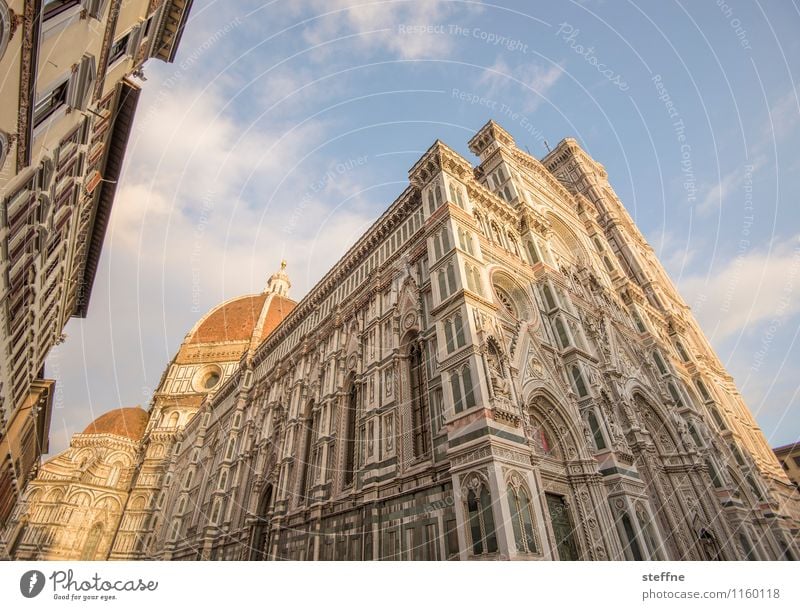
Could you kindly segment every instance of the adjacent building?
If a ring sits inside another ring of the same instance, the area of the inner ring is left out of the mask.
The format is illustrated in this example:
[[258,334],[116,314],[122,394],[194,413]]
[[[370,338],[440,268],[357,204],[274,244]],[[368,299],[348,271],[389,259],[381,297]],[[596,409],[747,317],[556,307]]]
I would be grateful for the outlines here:
[[191,5],[190,0],[0,0],[0,254],[0,526],[4,525],[20,493],[47,448],[54,381],[44,378],[44,361],[51,347],[63,340],[63,328],[71,316],[85,316],[140,90],[137,78],[149,57],[172,61]]
[[[476,166],[438,140],[410,170],[408,187],[305,297],[295,304],[288,299],[289,281],[284,269],[272,277],[264,293],[238,298],[216,307],[188,334],[155,393],[132,477],[109,457],[92,469],[83,462],[85,447],[98,445],[91,430],[76,436],[70,449],[47,464],[31,485],[4,535],[15,558],[390,560],[659,560],[797,559],[800,499],[720,360],[609,183],[604,168],[568,138],[540,161],[518,148],[510,134],[490,120],[469,142]],[[87,506],[77,528],[69,518],[78,499]],[[108,501],[123,480],[130,480],[124,500]],[[85,475],[94,484],[87,497]]]
[[774,452],[790,481],[800,490],[800,443],[793,443],[791,444],[782,446],[774,449]]

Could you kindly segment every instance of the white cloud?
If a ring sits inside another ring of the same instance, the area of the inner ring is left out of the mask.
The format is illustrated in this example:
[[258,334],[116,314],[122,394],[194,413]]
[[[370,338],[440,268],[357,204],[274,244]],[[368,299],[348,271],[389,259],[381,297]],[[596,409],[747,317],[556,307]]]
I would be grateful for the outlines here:
[[694,312],[708,336],[717,341],[738,335],[755,333],[776,321],[780,324],[800,312],[800,235],[786,240],[773,242],[769,249],[756,249],[727,260],[719,259],[715,268],[706,270],[703,274],[685,276],[678,281],[680,290],[686,301],[694,304]]
[[[494,63],[485,69],[478,81],[479,86],[486,88],[482,93],[485,97],[504,103],[508,100],[509,107],[523,111],[532,112],[546,99],[549,92],[563,75],[563,71],[560,65],[545,66],[531,63],[527,63],[511,67],[502,56],[498,56]],[[517,100],[522,99],[522,102],[511,100]]]
[[[337,39],[356,35],[350,40],[361,50],[383,50],[404,59],[435,58],[448,55],[455,45],[456,39],[447,32],[448,18],[457,15],[459,19],[482,10],[479,6],[442,2],[360,2],[356,0],[313,0],[306,3],[298,3],[295,9],[304,11],[310,8],[317,16],[326,15],[305,26],[304,39],[309,45],[318,45]],[[446,26],[444,31],[426,32],[407,29],[416,26]],[[329,59],[334,51],[330,46],[316,53],[316,58]]]
[[766,157],[758,155],[751,163],[723,175],[718,183],[708,187],[705,195],[697,207],[698,214],[706,214],[725,205],[726,200],[737,193],[744,203],[745,196],[744,189],[740,190],[747,179],[752,182],[754,174],[766,164]]

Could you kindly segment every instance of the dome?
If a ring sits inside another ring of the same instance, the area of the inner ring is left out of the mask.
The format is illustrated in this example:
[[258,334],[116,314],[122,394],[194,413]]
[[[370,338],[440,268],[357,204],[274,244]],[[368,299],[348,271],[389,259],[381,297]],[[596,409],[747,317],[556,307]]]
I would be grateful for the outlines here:
[[261,330],[260,338],[263,340],[271,333],[296,306],[296,302],[277,294],[274,294],[268,307]]
[[126,437],[134,441],[140,441],[146,429],[149,416],[145,410],[138,406],[134,407],[119,408],[106,413],[97,418],[84,430],[83,434],[113,434],[119,436]]
[[263,294],[242,296],[228,301],[211,310],[199,323],[191,333],[186,343],[192,344],[237,341],[245,341],[249,340],[260,316],[267,294]]

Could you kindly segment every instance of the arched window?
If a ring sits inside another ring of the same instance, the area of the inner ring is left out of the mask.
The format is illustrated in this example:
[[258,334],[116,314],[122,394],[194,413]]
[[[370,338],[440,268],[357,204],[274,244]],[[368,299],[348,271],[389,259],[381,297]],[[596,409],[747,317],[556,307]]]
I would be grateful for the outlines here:
[[453,293],[457,288],[456,278],[455,273],[455,268],[452,259],[448,264],[446,269],[448,286],[448,295]]
[[432,190],[428,192],[427,202],[428,204],[429,214],[433,214],[436,208],[436,205],[434,199],[433,191]]
[[634,323],[637,329],[640,333],[644,333],[647,329],[643,321],[638,312],[634,309],[632,309],[631,312]]
[[714,403],[709,401],[706,405],[714,421],[720,430],[727,430],[727,427],[717,407]]
[[704,445],[697,431],[697,430],[692,421],[688,421],[688,429],[691,436],[695,444],[699,447],[703,447]]
[[556,308],[556,302],[553,294],[551,289],[549,285],[545,283],[542,287],[543,300],[547,310],[550,311]]
[[644,559],[639,544],[634,527],[627,512],[622,510],[619,517],[621,528],[624,534],[623,544],[626,550],[632,557],[636,561],[641,561]]
[[473,291],[471,292],[476,292],[476,288],[474,278],[472,271],[472,266],[468,264],[466,266],[467,286],[468,290]]
[[534,265],[541,262],[541,257],[538,251],[536,244],[531,240],[526,240],[526,247],[530,264]]
[[519,257],[520,253],[518,245],[516,239],[512,235],[508,234],[507,237],[510,249],[513,254]]
[[80,560],[85,561],[95,560],[102,536],[104,531],[104,527],[102,523],[95,523],[89,531],[88,533],[81,553]]
[[654,351],[652,355],[655,364],[657,369],[661,375],[665,375],[669,372],[661,355],[658,351]]
[[464,209],[464,202],[461,189],[460,187],[453,184],[454,183],[449,183],[450,195],[452,201],[459,207]]
[[438,274],[438,288],[439,286],[440,299],[443,300],[449,296],[447,286],[446,275],[444,270],[440,270]]
[[521,486],[515,488],[510,482],[507,488],[507,494],[511,516],[513,529],[517,551],[523,553],[536,553],[537,550],[533,527],[533,521],[530,501],[526,490]]
[[696,379],[695,384],[700,394],[704,401],[708,401],[712,399],[705,384],[701,379]]
[[441,204],[443,199],[442,197],[442,193],[441,186],[437,183],[435,187],[434,194],[435,202],[437,209],[440,204]]
[[300,480],[299,498],[298,501],[302,503],[306,498],[306,493],[308,486],[309,480],[312,447],[314,441],[313,428],[313,416],[314,402],[310,401],[307,405],[301,425],[305,427],[305,433],[303,453],[303,458],[299,468]]
[[663,560],[660,550],[660,546],[658,542],[653,524],[648,511],[643,506],[639,505],[636,511],[637,519],[640,530],[643,534],[646,546],[651,560]]
[[489,492],[485,483],[482,482],[468,491],[467,498],[467,510],[472,549],[473,555],[481,555],[487,553],[495,553],[498,549],[490,496]]
[[752,476],[748,474],[745,478],[752,492],[758,501],[764,502],[764,496],[760,488],[756,483]]
[[469,265],[468,268],[468,274],[472,277],[473,289],[474,292],[479,295],[483,295],[482,288],[481,276],[480,272],[477,267]]
[[470,254],[470,255],[474,255],[474,251],[472,241],[472,237],[466,230],[459,228],[459,238],[460,244],[462,249]]
[[184,513],[186,506],[186,497],[182,496],[178,504],[178,506],[175,514],[177,515],[181,515]]
[[713,463],[710,459],[706,459],[705,463],[709,471],[710,476],[713,484],[715,488],[722,488],[723,484],[721,480],[718,472]]
[[446,319],[444,322],[445,344],[447,353],[451,353],[455,348],[454,340],[453,323],[451,319]]
[[174,428],[178,426],[179,418],[179,413],[175,412],[173,412],[170,416],[168,422],[168,427]]
[[222,499],[218,497],[219,498],[215,498],[212,511],[211,518],[210,520],[211,524],[217,524],[219,520],[221,514],[222,508]]
[[184,489],[188,489],[191,486],[193,477],[193,470],[189,469],[186,474],[184,481]]
[[600,450],[606,449],[606,443],[596,416],[593,410],[589,410],[587,416],[587,420],[593,437],[594,443],[597,449]]
[[676,349],[682,361],[687,362],[691,361],[681,341],[676,339],[675,344]]
[[414,340],[411,345],[408,361],[413,432],[413,449],[415,458],[421,458],[428,455],[430,448],[430,419],[426,397],[426,387],[424,375],[424,357],[423,350],[418,341]]
[[499,245],[503,245],[503,241],[501,236],[501,232],[498,225],[493,221],[490,224],[492,236],[494,242]]
[[563,322],[559,316],[554,319],[554,325],[559,344],[562,349],[565,349],[571,345],[569,335]]
[[668,390],[671,397],[677,407],[683,407],[684,403],[682,398],[675,385],[670,381],[667,385]]
[[346,406],[346,423],[344,444],[345,450],[344,477],[344,486],[350,486],[353,482],[354,478],[356,451],[356,419],[358,399],[358,391],[355,381],[353,380],[348,394]]
[[119,481],[121,470],[121,466],[118,462],[112,465],[108,478],[107,483],[108,487],[112,487],[116,486]]
[[450,378],[451,388],[453,396],[455,414],[475,406],[474,388],[472,382],[471,370],[469,364],[465,364],[462,368],[451,373]]
[[582,398],[588,396],[588,390],[582,373],[580,369],[576,364],[571,367],[571,374],[574,385],[575,391],[577,392],[578,396]]
[[757,561],[758,559],[754,549],[749,540],[745,532],[741,531],[739,534],[739,538],[740,542],[745,554],[745,558],[749,561]]
[[729,447],[730,447],[732,453],[736,461],[740,466],[744,466],[745,464],[744,458],[742,454],[738,448],[735,443],[730,443]]
[[228,460],[232,459],[234,454],[235,448],[235,438],[231,438],[228,442],[225,455],[225,459]]
[[460,348],[465,345],[465,338],[462,317],[460,313],[457,313],[453,319],[455,334],[455,338],[456,346]]
[[456,313],[453,317],[449,318],[444,321],[445,342],[447,352],[451,353],[454,349],[463,347],[466,343],[462,317],[460,313]]
[[608,271],[613,273],[614,269],[613,265],[607,255],[603,255],[603,259],[604,265]]

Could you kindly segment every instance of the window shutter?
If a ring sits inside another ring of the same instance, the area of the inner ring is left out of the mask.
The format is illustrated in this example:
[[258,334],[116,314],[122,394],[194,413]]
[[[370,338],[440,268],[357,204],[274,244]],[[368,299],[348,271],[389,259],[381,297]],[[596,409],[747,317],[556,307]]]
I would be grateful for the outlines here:
[[96,64],[94,56],[90,54],[85,54],[82,58],[80,63],[69,84],[68,98],[68,105],[79,110],[86,110],[90,92],[93,87],[96,77]]

